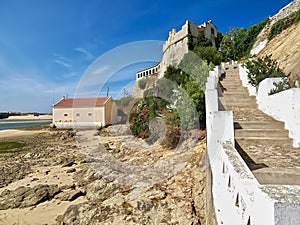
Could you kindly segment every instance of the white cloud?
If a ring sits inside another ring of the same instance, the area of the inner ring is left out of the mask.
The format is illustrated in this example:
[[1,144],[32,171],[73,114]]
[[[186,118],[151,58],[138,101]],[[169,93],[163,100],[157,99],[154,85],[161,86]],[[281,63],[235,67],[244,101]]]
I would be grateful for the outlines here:
[[71,61],[65,57],[61,55],[55,53],[52,55],[56,58],[52,61],[55,63],[64,67],[68,69],[72,67]]
[[54,62],[57,64],[61,65],[66,68],[71,68],[71,65],[68,63],[64,61],[59,59],[55,59]]
[[87,59],[91,60],[89,59],[94,59],[94,57],[90,52],[85,49],[81,47],[77,47],[79,48],[75,48],[73,49],[79,52],[84,54],[87,58]]

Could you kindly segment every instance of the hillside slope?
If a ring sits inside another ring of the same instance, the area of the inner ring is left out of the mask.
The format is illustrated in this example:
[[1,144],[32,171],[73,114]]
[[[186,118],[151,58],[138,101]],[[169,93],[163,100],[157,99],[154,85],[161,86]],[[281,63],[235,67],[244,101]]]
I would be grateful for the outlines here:
[[267,45],[258,55],[258,57],[262,57],[266,55],[272,54],[272,59],[278,61],[280,67],[287,73],[291,72],[291,76],[290,78],[291,84],[294,84],[295,80],[300,80],[300,23],[293,25],[284,31],[279,35],[270,41]]
[[258,36],[256,42],[253,47],[254,48],[255,48],[260,45],[260,43],[265,41],[266,40],[272,26],[275,23],[279,20],[284,18],[291,14],[293,12],[295,12],[299,10],[300,8],[300,0],[293,0],[293,1],[281,9],[278,13],[271,17],[269,17],[269,21],[268,23]]

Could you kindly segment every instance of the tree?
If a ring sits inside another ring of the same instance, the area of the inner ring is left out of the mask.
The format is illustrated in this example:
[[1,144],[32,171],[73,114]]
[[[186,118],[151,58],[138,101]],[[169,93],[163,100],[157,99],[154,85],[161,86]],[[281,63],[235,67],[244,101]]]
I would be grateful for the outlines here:
[[205,47],[212,47],[212,41],[213,40],[206,38],[205,34],[203,30],[200,30],[197,38],[195,42],[195,46],[200,47],[198,46]]
[[228,61],[232,59],[234,59],[233,50],[233,42],[231,37],[227,35],[225,35],[220,44],[220,46],[219,50],[222,57],[223,61]]
[[224,36],[223,35],[220,31],[219,33],[218,31],[217,36],[215,39],[216,48],[219,49],[220,47],[220,45],[222,41]]

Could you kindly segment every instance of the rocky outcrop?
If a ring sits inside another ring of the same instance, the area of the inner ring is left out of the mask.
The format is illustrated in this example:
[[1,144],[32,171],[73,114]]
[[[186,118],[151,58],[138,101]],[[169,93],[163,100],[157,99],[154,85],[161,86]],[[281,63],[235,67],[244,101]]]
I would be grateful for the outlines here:
[[139,80],[136,81],[135,84],[132,94],[133,97],[136,98],[143,98],[144,91],[151,88],[155,87],[156,83],[158,79],[157,75],[153,75],[146,77],[145,77],[141,79],[146,79],[147,81],[146,87],[143,89],[139,88],[139,83],[138,85]]
[[[76,173],[75,176],[78,186],[86,190],[86,197],[88,201],[75,205],[69,207],[63,215],[57,218],[58,224],[151,224],[199,224],[205,224],[206,220],[206,174],[205,167],[201,171],[200,165],[205,153],[205,142],[200,141],[193,147],[191,153],[177,161],[173,159],[177,164],[182,164],[183,166],[176,170],[168,171],[156,166],[158,162],[165,162],[165,167],[171,166],[166,161],[166,156],[174,154],[175,151],[161,148],[150,148],[144,141],[137,139],[131,139],[126,136],[123,139],[115,136],[109,137],[107,135],[112,133],[113,127],[101,132],[106,136],[100,137],[102,143],[108,154],[113,155],[115,162],[108,162],[105,167],[95,166],[98,162],[102,164],[99,155],[94,155],[94,160],[90,162],[94,165]],[[109,166],[121,161],[123,164],[123,168],[135,168],[136,171],[130,170],[124,170],[120,167]],[[143,169],[143,173],[140,173],[141,168],[146,168],[152,166],[152,170]],[[85,140],[89,143],[89,149],[93,147],[88,139],[79,138]],[[195,132],[199,137],[202,135],[198,132]],[[154,178],[160,174],[160,179]],[[180,158],[178,153],[174,157]],[[108,171],[110,167],[110,176],[108,176]],[[163,177],[163,173],[169,174]],[[143,146],[143,149],[137,150]]]
[[[54,215],[60,214],[56,220],[57,224],[156,224],[205,224],[206,216],[206,172],[199,167],[205,153],[205,142],[200,140],[204,137],[204,133],[196,130],[187,135],[190,139],[182,142],[181,146],[177,149],[166,149],[155,143],[151,145],[140,139],[136,139],[128,133],[128,125],[115,125],[99,131],[78,131],[74,137],[73,132],[66,131],[54,132],[44,136],[34,137],[29,137],[25,140],[30,144],[31,151],[20,152],[15,154],[6,154],[1,160],[2,165],[13,167],[21,165],[27,165],[26,174],[19,179],[18,173],[11,172],[11,179],[5,179],[6,183],[0,192],[0,223],[11,224],[7,221],[30,221],[26,216],[29,210],[35,216],[46,206],[50,209],[57,206],[66,205],[62,212],[51,214],[53,220]],[[20,214],[13,220],[10,216],[6,216],[10,209],[19,210]],[[64,179],[69,179],[68,185]]]
[[11,208],[23,208],[33,206],[49,200],[51,199],[62,190],[59,189],[57,185],[39,185],[33,188],[27,187],[20,187],[12,191],[8,190],[5,190],[1,193],[0,198],[0,210],[3,210]]

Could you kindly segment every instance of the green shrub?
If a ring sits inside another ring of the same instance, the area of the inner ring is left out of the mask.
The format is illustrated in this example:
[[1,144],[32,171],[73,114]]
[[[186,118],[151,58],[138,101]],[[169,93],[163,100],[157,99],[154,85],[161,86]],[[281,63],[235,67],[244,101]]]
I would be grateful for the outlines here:
[[216,67],[216,65],[220,65],[222,61],[222,57],[220,53],[218,52],[216,48],[212,47],[203,47],[199,46],[195,48],[194,51],[201,59],[206,60],[208,64],[209,64],[213,63]]
[[139,88],[143,90],[144,89],[145,89],[147,83],[147,79],[145,78],[143,78],[139,80],[138,83]]
[[287,76],[284,73],[279,67],[277,62],[271,59],[271,55],[268,55],[263,58],[258,58],[257,60],[249,61],[246,62],[245,65],[248,70],[248,76],[249,82],[252,86],[257,87],[261,81],[265,79],[266,78],[279,77],[283,77]]
[[136,137],[145,138],[149,137],[150,133],[149,130],[149,126],[147,122],[142,120],[140,117],[136,117],[138,118],[134,118],[132,125],[130,127],[132,134]]
[[268,94],[271,95],[287,90],[291,88],[291,86],[290,86],[288,77],[284,77],[278,82],[274,82],[273,85],[276,86],[272,89],[270,91]]
[[270,40],[272,39],[279,34],[284,30],[291,26],[292,25],[299,22],[300,20],[300,10],[297,10],[299,11],[293,13],[286,17],[277,21],[277,22],[273,24],[268,35],[268,39]]

